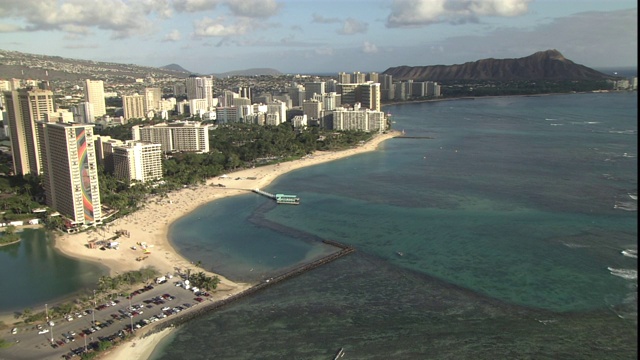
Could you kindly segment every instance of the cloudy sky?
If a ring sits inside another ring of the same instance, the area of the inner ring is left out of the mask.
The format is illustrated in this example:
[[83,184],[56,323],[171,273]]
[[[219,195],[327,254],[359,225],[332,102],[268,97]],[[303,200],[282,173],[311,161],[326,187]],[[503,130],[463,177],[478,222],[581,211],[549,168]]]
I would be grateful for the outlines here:
[[73,58],[153,66],[176,63],[191,71],[206,74],[253,68],[273,68],[285,73],[335,73],[339,71],[383,71],[391,66],[448,65],[488,58],[519,58],[547,49],[557,49],[568,59],[593,68],[637,66],[637,4],[635,0],[0,0],[0,49]]

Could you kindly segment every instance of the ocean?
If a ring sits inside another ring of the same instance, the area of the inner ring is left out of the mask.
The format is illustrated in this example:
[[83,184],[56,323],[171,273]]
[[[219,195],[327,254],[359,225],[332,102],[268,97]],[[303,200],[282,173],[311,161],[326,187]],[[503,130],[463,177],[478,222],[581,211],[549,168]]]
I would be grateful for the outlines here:
[[408,136],[385,141],[377,151],[287,173],[264,190],[299,195],[300,206],[272,206],[269,199],[252,194],[223,199],[202,207],[173,225],[169,234],[173,245],[189,259],[202,262],[203,267],[238,281],[262,281],[285,270],[335,251],[317,239],[330,239],[355,247],[357,252],[262,291],[181,326],[155,350],[152,359],[332,359],[341,347],[347,359],[637,359],[637,92],[485,98],[403,104],[384,107],[392,115],[393,127]]

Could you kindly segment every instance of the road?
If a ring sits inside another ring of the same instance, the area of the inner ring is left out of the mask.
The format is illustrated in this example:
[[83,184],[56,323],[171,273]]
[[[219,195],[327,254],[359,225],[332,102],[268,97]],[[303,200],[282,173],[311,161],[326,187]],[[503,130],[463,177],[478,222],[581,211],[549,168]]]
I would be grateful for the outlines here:
[[[87,346],[93,341],[98,341],[98,337],[107,337],[134,324],[139,321],[163,314],[169,315],[158,321],[164,321],[175,316],[171,310],[163,311],[164,307],[175,308],[179,306],[185,308],[185,304],[192,306],[197,305],[196,296],[190,291],[175,285],[179,278],[174,278],[161,285],[151,284],[155,288],[133,296],[131,300],[124,297],[113,298],[118,304],[99,310],[93,309],[93,314],[88,314],[70,321],[58,319],[52,327],[42,324],[43,329],[50,329],[49,333],[39,334],[36,325],[19,326],[16,334],[12,334],[10,327],[0,337],[15,344],[7,349],[0,349],[0,359],[30,360],[35,359],[62,359],[63,354],[67,354],[73,349],[85,347],[85,339]],[[113,315],[121,315],[120,311],[129,312],[130,301],[133,306],[141,306],[142,313],[131,317],[123,316],[118,320],[114,319]],[[145,302],[168,293],[175,299],[167,298],[163,299],[164,304],[145,303]],[[111,321],[110,325],[92,332],[88,330],[92,325],[93,317],[97,323],[106,324]],[[64,343],[63,333],[67,334],[75,331],[75,341]],[[55,342],[61,341],[65,345],[53,347],[51,341],[52,337]],[[88,336],[80,336],[85,330],[89,331]],[[207,302],[207,297],[201,296]]]

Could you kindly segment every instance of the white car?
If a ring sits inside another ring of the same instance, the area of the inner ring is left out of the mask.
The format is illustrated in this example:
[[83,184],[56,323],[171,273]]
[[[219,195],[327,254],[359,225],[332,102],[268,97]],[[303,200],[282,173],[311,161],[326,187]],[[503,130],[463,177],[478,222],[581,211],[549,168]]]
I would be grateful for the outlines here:
[[12,334],[17,334],[17,330],[19,330],[17,328],[13,328],[12,330]]
[[43,330],[39,330],[38,334],[44,334],[49,332],[49,329],[41,329]]

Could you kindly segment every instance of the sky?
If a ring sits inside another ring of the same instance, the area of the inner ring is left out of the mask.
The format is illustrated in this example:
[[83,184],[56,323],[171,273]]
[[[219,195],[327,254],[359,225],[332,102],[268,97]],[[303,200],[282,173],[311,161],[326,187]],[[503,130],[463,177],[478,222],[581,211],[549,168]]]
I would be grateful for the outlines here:
[[549,49],[556,49],[573,62],[594,68],[637,67],[637,4],[635,0],[0,0],[0,49],[71,58],[159,67],[175,63],[194,73],[208,74],[255,68],[271,68],[288,74],[328,74],[340,72],[380,72],[395,66],[452,65],[489,58],[518,58]]

